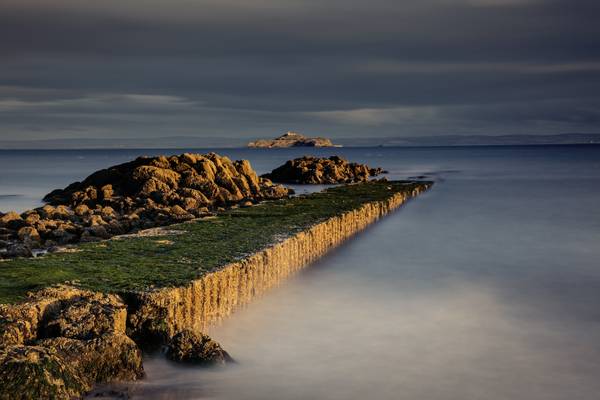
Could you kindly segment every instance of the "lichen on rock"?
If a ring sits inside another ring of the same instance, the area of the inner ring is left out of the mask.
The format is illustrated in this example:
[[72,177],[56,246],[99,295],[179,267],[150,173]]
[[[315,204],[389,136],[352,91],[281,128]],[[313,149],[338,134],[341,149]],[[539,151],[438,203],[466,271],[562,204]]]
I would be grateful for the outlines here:
[[50,337],[62,337],[76,339],[89,339],[109,333],[125,333],[127,313],[125,306],[117,296],[112,295],[96,294],[94,294],[77,298],[69,302],[68,306],[63,308],[47,320],[44,327],[46,335]]
[[142,355],[140,350],[133,340],[121,333],[107,334],[87,340],[81,340],[62,337],[40,340],[38,345],[51,349],[57,353],[60,357],[82,373],[85,378],[92,383],[99,382],[109,382],[123,380],[134,380],[143,376]]
[[58,355],[56,351],[47,347],[37,346],[14,345],[0,348],[0,400],[65,399],[77,398],[87,391],[91,389],[90,381],[76,368],[67,361]]

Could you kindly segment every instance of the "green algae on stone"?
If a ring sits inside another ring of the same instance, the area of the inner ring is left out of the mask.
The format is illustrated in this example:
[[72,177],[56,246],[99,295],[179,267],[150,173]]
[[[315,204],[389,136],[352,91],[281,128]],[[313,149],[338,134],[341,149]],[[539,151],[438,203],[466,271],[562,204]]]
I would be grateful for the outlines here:
[[153,288],[184,285],[231,262],[241,259],[286,237],[327,219],[359,208],[366,203],[386,200],[398,193],[410,193],[416,189],[430,186],[431,182],[385,181],[376,181],[367,183],[335,187],[322,192],[283,200],[268,202],[257,206],[226,211],[213,218],[198,220],[188,223],[174,225],[169,228],[181,232],[158,237],[132,237],[78,245],[76,252],[50,254],[40,258],[16,259],[0,263],[0,303],[14,302],[23,299],[27,292],[62,282],[71,282],[82,288],[98,291],[120,293],[145,290]]

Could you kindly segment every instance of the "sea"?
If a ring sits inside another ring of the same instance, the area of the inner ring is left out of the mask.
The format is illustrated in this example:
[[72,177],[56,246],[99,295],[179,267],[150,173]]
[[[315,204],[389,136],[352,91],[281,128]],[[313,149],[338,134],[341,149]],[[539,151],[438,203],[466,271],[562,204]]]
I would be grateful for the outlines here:
[[[183,367],[165,360],[159,353],[145,356],[145,379],[101,393],[108,398],[125,390],[131,399],[352,400],[370,399],[477,400],[521,399],[526,400],[600,399],[600,145],[548,146],[349,148],[126,150],[0,151],[0,211],[24,210],[41,205],[40,200],[48,191],[84,178],[93,171],[143,155],[215,151],[235,159],[248,159],[259,173],[267,172],[289,159],[306,154],[322,156],[337,154],[354,161],[388,169],[388,179],[418,178],[435,180],[433,188],[360,234],[207,332],[231,354],[237,363],[221,368]],[[300,192],[315,188],[297,187]]]

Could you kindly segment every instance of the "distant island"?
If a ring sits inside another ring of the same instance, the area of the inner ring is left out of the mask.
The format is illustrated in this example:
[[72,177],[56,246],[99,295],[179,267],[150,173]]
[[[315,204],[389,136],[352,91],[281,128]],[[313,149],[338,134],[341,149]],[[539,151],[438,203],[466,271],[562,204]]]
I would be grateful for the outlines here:
[[256,148],[276,148],[299,147],[342,147],[339,145],[334,145],[330,139],[319,137],[307,137],[296,132],[287,131],[288,132],[274,139],[261,139],[248,143],[247,147]]

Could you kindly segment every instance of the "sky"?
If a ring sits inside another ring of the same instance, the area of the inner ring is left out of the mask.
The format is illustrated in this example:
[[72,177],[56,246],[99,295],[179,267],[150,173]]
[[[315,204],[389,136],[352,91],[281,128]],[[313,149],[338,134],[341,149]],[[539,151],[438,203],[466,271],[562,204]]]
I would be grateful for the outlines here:
[[70,138],[156,138],[174,136],[253,138],[276,136],[288,130],[331,137],[392,137],[458,134],[541,134],[600,133],[600,0],[106,0],[93,2],[78,0],[0,0],[0,140],[16,140]]

